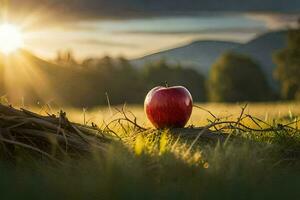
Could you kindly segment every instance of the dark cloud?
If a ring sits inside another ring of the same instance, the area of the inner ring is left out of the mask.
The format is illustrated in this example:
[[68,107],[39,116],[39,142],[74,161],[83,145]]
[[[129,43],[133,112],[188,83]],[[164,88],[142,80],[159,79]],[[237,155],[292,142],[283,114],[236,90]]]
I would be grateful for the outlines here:
[[52,20],[58,22],[68,20],[91,19],[107,18],[112,19],[137,18],[144,17],[171,15],[184,15],[201,12],[214,11],[237,12],[300,12],[300,0],[10,0],[10,6],[9,4],[10,12],[14,15],[30,14],[37,12],[52,18]]

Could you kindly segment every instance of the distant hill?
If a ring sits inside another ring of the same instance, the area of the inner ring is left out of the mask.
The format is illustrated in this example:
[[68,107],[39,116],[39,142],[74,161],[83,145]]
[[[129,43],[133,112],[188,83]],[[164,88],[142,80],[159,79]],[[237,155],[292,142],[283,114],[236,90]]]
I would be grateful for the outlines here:
[[57,89],[53,83],[57,78],[59,74],[64,74],[68,73],[67,69],[39,58],[29,52],[25,50],[19,50],[7,56],[0,53],[0,75],[1,79],[0,84],[0,96],[4,95],[9,99],[10,103],[21,104],[22,98],[25,99],[25,102],[35,102],[40,101],[39,97],[49,100],[56,98],[57,99],[56,93],[56,89]]
[[11,67],[18,69],[16,72],[21,70],[22,68],[31,67],[38,68],[36,69],[43,70],[57,70],[57,68],[61,68],[62,67],[55,64],[44,60],[36,56],[30,52],[26,50],[22,49],[20,49],[15,52],[14,52],[9,55],[5,55],[1,53],[0,54],[0,65],[4,65],[5,63]]
[[277,90],[278,87],[277,84],[273,78],[273,71],[275,67],[274,63],[272,61],[272,53],[280,49],[285,47],[287,31],[277,31],[273,32],[269,32],[258,36],[254,39],[244,44],[234,43],[235,42],[215,41],[196,41],[190,44],[172,49],[171,49],[153,54],[137,59],[131,61],[135,66],[140,67],[149,62],[155,62],[161,59],[165,59],[169,63],[173,64],[180,63],[184,67],[189,67],[195,69],[204,75],[208,76],[210,69],[212,65],[220,55],[227,51],[231,51],[247,55],[251,57],[260,64],[267,77],[269,83],[273,89]]
[[207,75],[209,72],[211,64],[224,52],[236,48],[241,45],[239,43],[219,41],[196,41],[187,45],[180,47],[163,51],[156,53],[134,60],[132,60],[132,64],[136,66],[141,67],[148,62],[155,62],[161,59],[165,59],[167,63],[175,64],[180,63],[181,65],[193,68],[205,75]]

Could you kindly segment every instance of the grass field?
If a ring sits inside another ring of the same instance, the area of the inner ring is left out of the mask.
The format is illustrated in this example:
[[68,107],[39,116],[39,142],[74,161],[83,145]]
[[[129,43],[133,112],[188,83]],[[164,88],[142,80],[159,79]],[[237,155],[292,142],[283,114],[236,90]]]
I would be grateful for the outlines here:
[[[198,104],[203,108],[207,109],[221,121],[240,121],[241,125],[230,124],[224,131],[227,136],[225,141],[219,141],[202,138],[199,129],[167,130],[141,129],[128,121],[112,123],[109,130],[114,131],[120,138],[106,145],[104,150],[99,152],[92,149],[92,153],[75,159],[65,158],[62,165],[58,165],[43,158],[37,159],[27,152],[21,153],[15,161],[14,167],[3,161],[0,166],[1,182],[1,199],[10,199],[14,198],[27,199],[206,199],[290,199],[299,197],[300,171],[300,134],[297,123],[300,112],[300,104],[293,102],[288,103],[250,104],[245,108],[243,114],[263,119],[255,123],[248,118],[242,120],[240,116],[243,104]],[[89,124],[93,121],[102,129],[107,128],[108,123],[116,119],[122,118],[122,114],[117,112],[114,108],[101,107],[87,110],[65,108],[68,118],[75,122]],[[210,113],[195,107],[189,125],[204,126],[215,120]],[[137,119],[136,123],[143,127],[151,127],[144,114],[142,106],[126,106],[125,110],[132,112]],[[47,107],[30,109],[41,113],[58,111]],[[265,131],[255,131],[260,128],[264,129],[271,125],[273,130]],[[134,119],[131,113],[127,112],[130,119]],[[252,129],[243,129],[243,124]]]
[[[300,115],[300,102],[279,102],[275,103],[252,103],[248,104],[244,112],[264,120],[268,121],[284,119],[291,117],[296,117]],[[76,109],[68,107],[59,108],[67,112],[69,119],[76,122],[81,123],[88,123],[93,122],[101,126],[105,122],[107,123],[114,119],[120,117],[119,111],[124,105],[118,106],[113,106],[109,108],[107,106],[95,108],[91,108],[81,109]],[[225,117],[230,116],[230,118],[237,118],[241,111],[241,109],[246,103],[238,104],[239,103],[233,104],[205,103],[207,104],[196,104],[209,111],[218,117]],[[189,124],[190,125],[192,124],[198,126],[207,124],[207,119],[212,119],[212,116],[207,112],[198,108],[194,108]],[[146,118],[142,105],[125,105],[125,110],[132,112],[136,117],[138,122],[143,125],[147,127],[151,127],[151,125]],[[52,113],[56,114],[59,110],[58,108],[50,108],[47,106],[43,106],[41,107],[29,107],[29,109],[42,114],[48,113]]]

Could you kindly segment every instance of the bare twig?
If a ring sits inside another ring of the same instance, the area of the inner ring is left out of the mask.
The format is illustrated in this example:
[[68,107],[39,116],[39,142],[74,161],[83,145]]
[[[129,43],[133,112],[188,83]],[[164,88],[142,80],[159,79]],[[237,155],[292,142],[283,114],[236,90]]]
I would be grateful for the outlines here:
[[194,104],[193,107],[195,107],[199,109],[203,110],[209,113],[214,119],[218,119],[212,112],[204,108]]

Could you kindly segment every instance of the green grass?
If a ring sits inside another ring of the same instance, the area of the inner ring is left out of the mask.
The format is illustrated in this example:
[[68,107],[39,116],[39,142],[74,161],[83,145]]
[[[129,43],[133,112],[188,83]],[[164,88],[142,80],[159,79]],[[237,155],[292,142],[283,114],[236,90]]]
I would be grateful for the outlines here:
[[195,199],[201,198],[230,199],[234,198],[241,199],[259,199],[271,198],[278,199],[297,198],[299,194],[298,186],[300,182],[299,166],[278,163],[280,156],[271,146],[252,146],[248,144],[231,144],[227,146],[219,145],[203,147],[202,154],[203,158],[197,161],[198,156],[193,160],[180,159],[173,152],[168,150],[159,155],[142,154],[138,156],[119,144],[113,144],[105,156],[97,155],[87,159],[66,162],[66,166],[56,167],[40,162],[28,165],[19,163],[22,167],[15,169],[1,167],[1,196],[5,199],[19,198],[24,199],[51,199],[55,198],[64,199],[92,199],[97,198],[130,199],[134,198],[141,199],[184,199],[188,198]]
[[[122,126],[118,123],[112,124],[111,129],[115,131],[121,139],[111,143],[105,153],[94,152],[78,159],[65,159],[63,165],[58,165],[45,159],[35,159],[27,152],[16,159],[14,167],[3,160],[0,166],[1,179],[0,184],[1,199],[148,199],[286,199],[299,198],[300,170],[300,134],[298,129],[279,129],[275,131],[263,132],[255,132],[249,131],[241,133],[235,130],[227,131],[232,134],[232,138],[224,142],[207,141],[193,137],[180,136],[169,130],[158,131],[153,129],[142,131],[123,121]],[[278,118],[278,113],[270,114],[265,121],[275,127],[279,125],[295,121],[299,111],[299,104],[289,104],[291,105],[281,104],[276,106],[285,110]],[[256,105],[251,104],[245,113],[257,112],[255,116],[261,117],[266,116],[264,112],[276,105]],[[235,119],[239,117],[240,105],[215,105],[217,110],[227,109],[235,115],[229,118]],[[147,127],[147,123],[140,107],[126,108],[138,116],[137,121]],[[82,121],[82,111],[70,110],[74,121]],[[110,116],[110,110],[102,118],[106,118],[106,124],[119,115]],[[257,125],[247,119],[243,123],[253,128],[257,128]],[[209,123],[201,117],[194,118],[200,125]],[[193,115],[199,116],[204,112],[196,110]],[[86,114],[88,119],[97,110]],[[209,109],[211,105],[200,105]],[[100,127],[102,122],[97,122]],[[202,114],[209,118],[208,114]],[[261,108],[265,109],[260,113]],[[238,139],[233,138],[238,135]],[[292,125],[296,128],[296,124]]]

